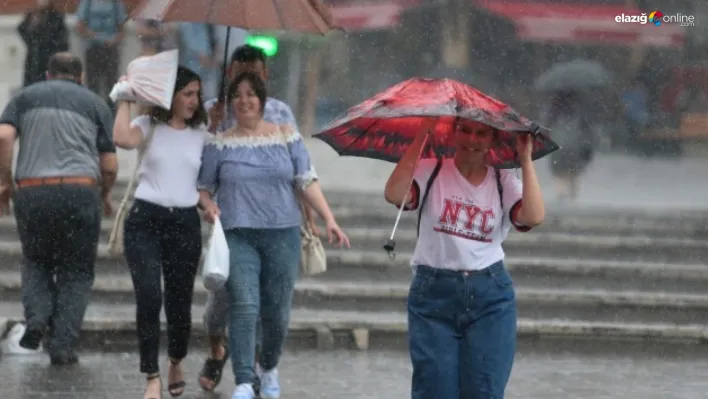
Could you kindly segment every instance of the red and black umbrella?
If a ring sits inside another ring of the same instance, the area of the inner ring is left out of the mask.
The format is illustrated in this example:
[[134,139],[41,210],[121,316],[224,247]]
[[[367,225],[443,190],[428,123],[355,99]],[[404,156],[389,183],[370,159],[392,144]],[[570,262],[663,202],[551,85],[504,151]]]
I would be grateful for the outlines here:
[[340,155],[362,157],[397,162],[422,129],[432,129],[434,133],[423,152],[422,158],[449,157],[454,156],[454,125],[458,117],[484,124],[497,130],[497,144],[488,153],[487,163],[497,168],[519,168],[515,142],[519,134],[529,133],[534,137],[533,160],[539,159],[558,149],[558,145],[549,138],[547,129],[522,116],[507,105],[467,85],[448,79],[413,78],[400,83],[348,110],[344,116],[330,123],[322,131],[314,136],[324,141],[336,150]]

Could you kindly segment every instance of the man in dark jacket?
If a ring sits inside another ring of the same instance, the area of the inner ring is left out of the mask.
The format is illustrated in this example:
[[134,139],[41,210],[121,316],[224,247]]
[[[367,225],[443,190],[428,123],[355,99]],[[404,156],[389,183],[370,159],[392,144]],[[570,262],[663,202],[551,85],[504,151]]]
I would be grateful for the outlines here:
[[26,55],[24,71],[24,80],[23,84],[25,87],[37,82],[45,80],[46,69],[49,59],[54,53],[69,51],[68,34],[63,14],[55,9],[51,1],[41,0],[47,4],[42,4],[41,8],[28,13],[18,27],[18,32],[26,47]]
[[[8,213],[10,198],[14,200],[14,210],[23,252],[21,293],[27,327],[19,346],[35,350],[47,334],[46,348],[54,365],[71,364],[78,361],[75,351],[94,278],[102,205],[104,214],[111,214],[110,198],[117,171],[117,160],[112,139],[112,114],[106,102],[82,86],[82,65],[78,58],[68,53],[57,53],[50,59],[47,74],[48,80],[27,87],[10,101],[0,118],[0,211]],[[19,151],[14,180],[11,172],[14,143],[19,138]]]

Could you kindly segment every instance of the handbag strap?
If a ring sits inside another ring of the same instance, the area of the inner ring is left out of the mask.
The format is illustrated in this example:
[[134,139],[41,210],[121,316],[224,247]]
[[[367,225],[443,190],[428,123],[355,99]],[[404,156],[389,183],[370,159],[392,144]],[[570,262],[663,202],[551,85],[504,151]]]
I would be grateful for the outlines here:
[[494,168],[495,176],[500,203],[501,210],[502,212],[501,223],[501,227],[503,230],[504,224],[504,212],[505,214],[503,199],[504,195],[503,194],[503,186],[501,178],[501,173],[499,169],[498,168]]
[[[312,235],[312,232],[310,228],[309,224],[306,219],[307,212],[305,206],[306,206],[304,202],[302,197],[296,191],[296,197],[300,211],[302,216],[301,231],[309,235]],[[293,155],[292,149],[286,141],[286,147],[290,156],[294,172],[295,170],[295,161]],[[279,133],[282,134],[282,130],[280,125],[276,124]]]
[[438,175],[443,164],[443,158],[438,158],[437,162],[426,185],[424,193],[418,205],[417,235],[419,236],[420,230],[421,221],[423,210],[428,198],[431,189],[434,182]]
[[127,201],[131,197],[134,195],[135,187],[138,175],[139,169],[148,147],[153,138],[156,125],[155,121],[151,117],[149,129],[146,136],[142,141],[138,148],[138,152],[137,163],[133,171],[133,173],[130,179],[124,196],[123,201]]

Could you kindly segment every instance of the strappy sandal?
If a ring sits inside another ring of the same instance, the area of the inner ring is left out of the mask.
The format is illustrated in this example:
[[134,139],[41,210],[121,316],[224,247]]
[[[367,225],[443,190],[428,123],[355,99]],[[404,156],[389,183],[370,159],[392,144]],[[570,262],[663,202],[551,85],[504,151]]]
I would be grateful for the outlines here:
[[[224,344],[224,355],[222,359],[216,359],[210,358],[206,360],[200,374],[200,385],[204,391],[210,391],[216,388],[219,384],[222,378],[224,367],[229,358],[230,353],[227,346]],[[213,386],[209,389],[205,387],[201,380],[204,379],[213,382]]]
[[[184,380],[178,381],[170,384],[168,379],[168,391],[171,397],[178,397],[184,394],[186,383]],[[180,364],[181,360],[176,361],[170,358],[169,360],[172,366],[176,366]]]
[[[156,379],[160,379],[160,375],[158,372],[157,374],[149,375],[146,377],[146,381],[151,381]],[[157,396],[146,398],[147,399],[162,399],[161,393]],[[161,381],[160,383],[160,391],[162,390]],[[146,390],[147,392],[147,387]]]

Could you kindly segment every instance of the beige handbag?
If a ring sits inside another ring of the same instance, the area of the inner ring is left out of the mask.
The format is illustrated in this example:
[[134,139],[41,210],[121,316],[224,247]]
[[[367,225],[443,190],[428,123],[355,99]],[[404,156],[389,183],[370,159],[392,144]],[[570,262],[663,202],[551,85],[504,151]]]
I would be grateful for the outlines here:
[[124,252],[124,227],[125,219],[132,206],[137,180],[138,172],[146,151],[153,137],[155,128],[155,122],[151,120],[150,126],[147,134],[141,145],[138,149],[138,155],[137,162],[123,198],[118,208],[112,230],[109,237],[108,246],[109,255],[117,256],[122,256]]
[[[325,272],[327,269],[327,260],[325,250],[319,237],[314,235],[309,225],[305,219],[301,226],[301,250],[300,273],[304,276],[313,276]],[[303,217],[306,214],[303,205],[301,205]]]
[[301,238],[301,248],[300,271],[300,276],[313,276],[327,271],[327,260],[325,250],[319,237],[314,235],[306,219],[307,212],[302,198],[299,197],[300,209],[303,219],[300,230]]

